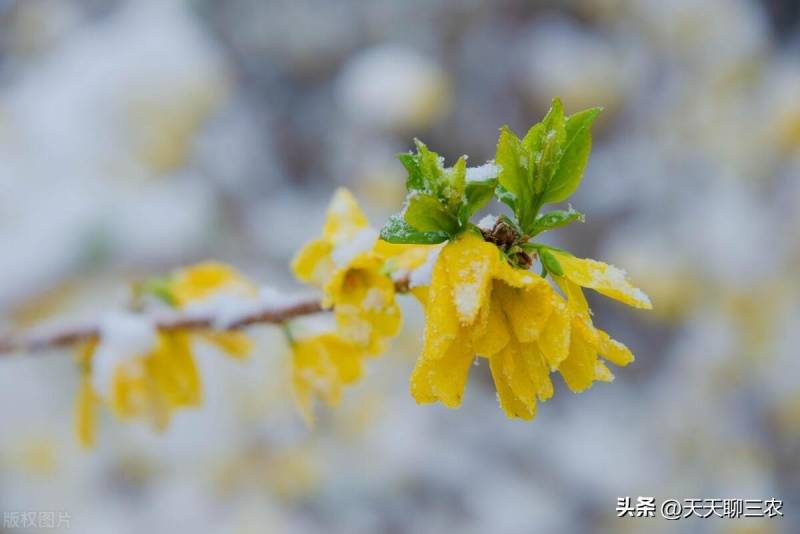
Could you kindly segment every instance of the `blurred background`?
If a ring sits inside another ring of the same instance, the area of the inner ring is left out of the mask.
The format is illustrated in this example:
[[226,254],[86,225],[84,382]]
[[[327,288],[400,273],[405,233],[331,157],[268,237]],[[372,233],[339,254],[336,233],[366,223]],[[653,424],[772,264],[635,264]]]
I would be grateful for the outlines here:
[[[555,233],[558,246],[625,267],[656,305],[649,314],[592,297],[596,323],[632,348],[638,360],[617,373],[616,381],[573,396],[561,384],[533,422],[508,421],[498,407],[486,363],[474,368],[462,409],[416,405],[408,392],[408,377],[420,347],[422,316],[416,302],[406,302],[406,326],[388,354],[369,363],[367,376],[335,410],[323,409],[316,429],[308,431],[290,404],[286,347],[274,328],[254,328],[260,346],[248,363],[234,362],[206,348],[198,352],[207,397],[203,409],[180,413],[165,434],[103,416],[97,450],[81,451],[72,435],[72,403],[79,381],[67,351],[0,361],[0,511],[66,511],[72,531],[85,532],[577,532],[800,532],[800,158],[800,4],[794,0],[608,0],[536,1],[418,0],[402,1],[252,0],[204,1],[0,0],[0,326],[18,329],[58,317],[91,317],[125,302],[127,282],[210,257],[232,263],[259,282],[294,288],[287,264],[293,252],[320,230],[326,204],[337,185],[350,187],[379,227],[404,197],[404,171],[394,157],[418,137],[452,161],[465,152],[474,166],[493,156],[499,125],[508,124],[520,135],[542,116],[553,96],[561,96],[568,112],[605,105],[583,186],[571,200],[588,222]],[[669,498],[783,498],[784,519],[662,521],[615,518],[618,496]]]

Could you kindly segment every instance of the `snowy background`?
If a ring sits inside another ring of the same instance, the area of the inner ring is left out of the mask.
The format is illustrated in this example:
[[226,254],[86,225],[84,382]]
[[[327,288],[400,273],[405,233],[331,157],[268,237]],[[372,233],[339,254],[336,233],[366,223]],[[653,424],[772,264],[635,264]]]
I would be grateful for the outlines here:
[[[532,423],[507,420],[498,407],[486,364],[473,369],[464,405],[458,412],[413,403],[407,379],[419,350],[422,318],[416,302],[406,301],[406,326],[387,355],[369,363],[368,375],[335,410],[323,410],[317,430],[308,431],[290,404],[286,347],[273,328],[255,328],[260,348],[244,365],[201,350],[206,402],[201,410],[179,414],[166,434],[103,417],[97,450],[81,452],[72,434],[72,404],[79,378],[68,352],[0,361],[0,511],[66,511],[76,532],[577,532],[800,532],[800,4],[793,0],[679,0],[463,1],[196,0],[0,0],[0,327],[25,327],[51,318],[92,316],[124,302],[126,282],[208,257],[230,262],[261,283],[294,288],[287,264],[293,252],[319,231],[328,199],[339,184],[352,188],[377,227],[402,201],[404,172],[394,157],[417,136],[451,160],[466,152],[474,165],[493,156],[498,127],[506,123],[520,133],[541,117],[552,96],[561,96],[569,113],[593,105],[605,105],[583,186],[572,200],[588,221],[556,233],[559,246],[625,267],[656,304],[649,314],[593,298],[597,324],[631,347],[638,361],[617,373],[616,381],[573,396],[561,386]],[[785,500],[783,520],[694,520],[690,523],[615,518],[617,496],[778,498]]]

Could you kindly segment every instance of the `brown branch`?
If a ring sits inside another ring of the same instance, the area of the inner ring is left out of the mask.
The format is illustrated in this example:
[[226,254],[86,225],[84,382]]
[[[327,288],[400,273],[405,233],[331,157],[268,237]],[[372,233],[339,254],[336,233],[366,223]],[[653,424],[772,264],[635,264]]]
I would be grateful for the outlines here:
[[[239,330],[255,324],[279,324],[298,317],[325,311],[318,299],[312,298],[305,300],[298,300],[282,307],[266,306],[243,315],[221,329],[215,317],[202,315],[195,313],[179,313],[154,320],[154,327],[161,331],[192,330],[223,330],[228,331]],[[0,335],[0,356],[18,352],[31,353],[51,349],[71,346],[78,343],[96,340],[100,337],[100,329],[98,325],[86,324],[60,327],[46,327],[17,335]],[[395,290],[399,293],[408,292],[408,276],[395,280]]]
[[[47,349],[65,347],[79,343],[98,339],[100,335],[100,327],[95,325],[75,325],[59,328],[45,328],[38,332],[34,331],[16,336],[8,335],[0,336],[0,354],[9,354],[15,352],[37,352]],[[254,324],[278,324],[297,317],[324,311],[318,298],[295,302],[282,308],[266,307],[245,315],[224,327],[226,331],[239,330]],[[195,314],[178,314],[155,320],[155,327],[161,331],[220,329],[214,317]]]

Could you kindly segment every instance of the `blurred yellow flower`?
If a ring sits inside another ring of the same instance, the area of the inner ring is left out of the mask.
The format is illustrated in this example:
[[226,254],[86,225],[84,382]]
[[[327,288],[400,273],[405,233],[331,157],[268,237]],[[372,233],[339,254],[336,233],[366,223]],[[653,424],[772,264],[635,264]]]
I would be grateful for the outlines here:
[[330,405],[336,405],[341,397],[342,387],[359,379],[362,372],[363,351],[357,345],[334,332],[326,332],[290,341],[292,352],[292,375],[294,396],[297,407],[308,424],[313,426],[314,420],[314,398],[320,398]]
[[384,351],[386,339],[397,334],[401,325],[401,314],[395,300],[395,285],[384,268],[386,257],[406,252],[408,247],[379,244],[377,232],[369,226],[366,218],[349,191],[340,188],[335,193],[327,214],[322,237],[309,243],[301,249],[292,262],[292,270],[301,281],[320,287],[323,291],[323,306],[333,308],[339,334],[374,356]]
[[[89,342],[79,349],[76,358],[81,370],[81,378],[75,411],[75,431],[81,444],[89,448],[96,440],[97,410],[102,405],[107,405],[117,417],[122,419],[139,418],[148,420],[154,428],[161,430],[166,428],[175,410],[199,405],[202,400],[202,384],[192,351],[192,340],[197,338],[210,342],[232,357],[243,358],[249,354],[252,342],[244,333],[212,330],[198,331],[161,331],[156,333],[153,346],[139,354],[119,359],[110,373],[108,389],[102,396],[96,385],[104,379],[93,378],[95,355],[102,339]],[[177,271],[159,287],[175,308],[184,309],[221,295],[237,295],[256,296],[257,288],[231,267],[220,263],[205,262]]]

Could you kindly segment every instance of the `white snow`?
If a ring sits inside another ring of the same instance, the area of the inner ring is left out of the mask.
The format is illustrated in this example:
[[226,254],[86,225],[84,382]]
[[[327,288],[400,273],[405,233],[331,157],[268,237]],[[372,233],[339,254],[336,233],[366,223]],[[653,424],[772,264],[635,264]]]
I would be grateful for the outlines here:
[[502,168],[492,161],[491,161],[477,167],[471,167],[466,170],[466,182],[483,182],[497,177]]
[[362,303],[363,309],[367,311],[381,311],[386,305],[386,300],[383,293],[380,289],[373,287],[368,290]]
[[370,251],[373,247],[379,236],[378,232],[371,228],[364,228],[357,233],[354,237],[336,246],[332,252],[331,256],[335,264],[339,267],[344,267],[357,256],[362,253]]
[[491,230],[495,225],[497,221],[497,216],[489,214],[483,217],[477,224],[479,228],[487,230]]
[[610,284],[613,288],[622,292],[633,299],[648,306],[652,305],[649,297],[640,289],[635,287],[628,281],[627,274],[625,270],[608,263],[605,269],[597,268],[593,268],[590,272],[592,278],[590,282],[593,286],[600,287],[606,286]]
[[409,288],[428,286],[431,282],[433,268],[444,245],[433,248],[430,252],[429,252],[425,262],[415,269],[410,272],[409,279]]
[[480,303],[480,282],[483,278],[488,267],[485,261],[474,260],[464,272],[462,272],[460,278],[472,280],[471,282],[463,282],[457,285],[453,288],[454,294],[454,301],[459,315],[463,318],[473,318]]
[[244,319],[253,315],[264,312],[284,309],[295,305],[308,299],[308,294],[297,294],[293,295],[282,292],[268,286],[262,286],[257,294],[236,293],[228,291],[224,287],[199,301],[193,302],[185,309],[188,315],[199,317],[209,316],[213,318],[213,324],[216,329],[225,330]]
[[92,386],[101,397],[110,398],[112,385],[114,374],[118,367],[151,350],[157,343],[156,329],[151,321],[144,316],[123,312],[111,312],[102,317],[100,321],[100,342],[93,358],[92,379]]

